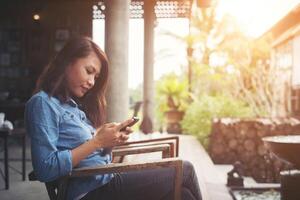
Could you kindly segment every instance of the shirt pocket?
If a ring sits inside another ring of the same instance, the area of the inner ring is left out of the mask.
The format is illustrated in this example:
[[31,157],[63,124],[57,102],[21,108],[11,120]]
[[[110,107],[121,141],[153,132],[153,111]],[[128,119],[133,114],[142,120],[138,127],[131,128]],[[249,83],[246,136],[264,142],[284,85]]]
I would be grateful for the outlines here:
[[77,115],[67,110],[66,109],[61,116],[60,130],[59,133],[61,141],[60,145],[69,148],[73,148],[78,146],[86,141],[92,137],[90,133],[90,130],[83,124],[78,115]]
[[82,111],[81,110],[79,114],[80,116],[80,120],[86,122],[87,120],[87,118],[84,112]]
[[68,111],[65,111],[62,116],[62,121],[65,122],[70,122],[71,120],[74,121],[75,117],[76,116],[72,113]]
[[75,114],[71,112],[66,110],[66,112],[65,110],[61,116],[60,128],[60,132],[65,132],[65,131],[69,132],[73,130],[73,129],[77,129],[78,128],[78,124],[80,124],[80,121],[76,120],[76,118]]

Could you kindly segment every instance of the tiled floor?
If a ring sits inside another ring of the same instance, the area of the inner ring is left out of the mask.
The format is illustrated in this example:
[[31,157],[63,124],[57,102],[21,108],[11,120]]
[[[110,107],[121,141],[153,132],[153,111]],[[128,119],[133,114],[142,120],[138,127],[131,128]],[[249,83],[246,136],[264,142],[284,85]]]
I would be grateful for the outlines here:
[[[17,140],[9,140],[9,159],[10,157],[9,166],[10,164],[9,172],[10,186],[9,190],[5,190],[5,185],[4,180],[0,176],[0,199],[3,200],[47,200],[48,198],[44,185],[38,182],[30,182],[27,177],[28,173],[32,171],[31,160],[29,145],[27,145],[27,151],[26,155],[27,159],[26,164],[26,181],[22,181],[22,175],[11,168],[12,167],[21,172],[21,146]],[[4,174],[3,157],[3,141],[0,141],[0,167]]]

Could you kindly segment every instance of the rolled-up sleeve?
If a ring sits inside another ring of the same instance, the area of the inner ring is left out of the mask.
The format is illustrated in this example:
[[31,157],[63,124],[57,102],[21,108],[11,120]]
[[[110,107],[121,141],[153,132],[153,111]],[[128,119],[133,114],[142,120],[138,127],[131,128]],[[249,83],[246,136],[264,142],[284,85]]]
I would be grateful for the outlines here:
[[50,102],[46,99],[42,97],[37,96],[32,99],[26,104],[25,115],[26,128],[29,135],[31,139],[31,146],[32,162],[35,173],[39,181],[46,182],[54,180],[71,172],[72,168],[72,158],[70,150],[57,150],[57,144],[59,137],[59,126],[60,114]]

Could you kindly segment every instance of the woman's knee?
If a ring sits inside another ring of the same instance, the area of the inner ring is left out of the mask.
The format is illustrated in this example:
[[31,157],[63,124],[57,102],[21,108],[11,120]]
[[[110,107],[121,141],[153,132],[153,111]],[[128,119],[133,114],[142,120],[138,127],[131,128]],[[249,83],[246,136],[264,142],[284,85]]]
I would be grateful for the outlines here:
[[183,186],[182,191],[181,197],[182,195],[182,200],[196,200],[194,196],[193,195],[190,190],[184,187]]
[[183,172],[187,174],[191,174],[195,172],[193,164],[189,161],[183,161]]

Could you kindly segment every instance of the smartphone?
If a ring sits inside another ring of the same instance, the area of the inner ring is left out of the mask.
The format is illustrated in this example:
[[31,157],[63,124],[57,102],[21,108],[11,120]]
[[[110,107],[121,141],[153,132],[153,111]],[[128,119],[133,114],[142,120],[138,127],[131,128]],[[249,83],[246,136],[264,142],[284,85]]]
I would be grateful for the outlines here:
[[132,118],[133,120],[131,123],[124,127],[119,130],[121,131],[125,131],[127,127],[130,127],[137,123],[139,120],[139,118],[138,117],[134,117]]

